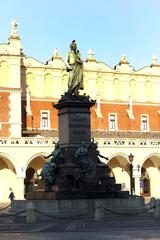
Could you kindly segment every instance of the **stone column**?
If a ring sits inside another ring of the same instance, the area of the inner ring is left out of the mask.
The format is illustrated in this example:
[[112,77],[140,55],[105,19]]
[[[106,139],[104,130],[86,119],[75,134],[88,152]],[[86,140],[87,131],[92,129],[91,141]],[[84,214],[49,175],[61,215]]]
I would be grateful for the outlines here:
[[140,177],[135,177],[135,195],[140,195],[141,194],[140,191]]
[[15,199],[18,200],[23,200],[24,198],[24,178],[22,177],[18,177],[17,180],[17,189],[15,191]]
[[24,167],[19,165],[19,166],[16,167],[17,177],[17,188],[15,190],[15,199],[18,200],[23,200],[24,198],[24,180],[25,176]]
[[141,195],[140,188],[140,183],[141,173],[141,169],[136,168],[138,167],[135,168],[134,166],[133,171],[133,176],[135,180],[135,193],[133,194],[141,196],[139,195]]

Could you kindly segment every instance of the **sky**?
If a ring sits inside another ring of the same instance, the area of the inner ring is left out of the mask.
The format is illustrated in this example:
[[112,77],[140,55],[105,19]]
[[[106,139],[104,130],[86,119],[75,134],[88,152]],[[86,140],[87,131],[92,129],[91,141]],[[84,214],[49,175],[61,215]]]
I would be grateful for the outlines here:
[[72,40],[75,39],[84,60],[87,58],[87,51],[90,47],[94,51],[94,55],[97,61],[105,63],[113,68],[118,63],[121,56],[125,54],[131,64],[137,70],[145,66],[150,65],[153,53],[160,59],[160,0],[73,0],[6,0],[1,2],[0,27],[0,43],[7,43],[11,28],[10,21],[15,18],[18,23],[18,32],[21,38],[21,43],[24,53],[44,63],[53,56],[53,48],[58,48],[63,59],[69,50],[69,46]]

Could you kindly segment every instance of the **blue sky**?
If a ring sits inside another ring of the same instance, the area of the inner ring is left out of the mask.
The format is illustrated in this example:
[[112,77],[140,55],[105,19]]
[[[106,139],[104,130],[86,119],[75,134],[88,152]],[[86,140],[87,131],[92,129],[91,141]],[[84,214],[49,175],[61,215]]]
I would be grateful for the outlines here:
[[0,42],[7,42],[10,31],[10,23],[11,19],[16,18],[19,25],[19,32],[24,53],[28,56],[32,56],[40,61],[45,62],[52,56],[53,49],[58,48],[64,58],[69,49],[70,42],[75,38],[83,59],[87,59],[87,49],[92,48],[95,54],[96,61],[102,61],[112,67],[117,64],[122,54],[126,54],[130,63],[137,69],[141,68],[151,63],[152,54],[155,53],[160,59],[160,0],[83,0],[79,1],[73,0],[6,0],[1,2],[0,27]]

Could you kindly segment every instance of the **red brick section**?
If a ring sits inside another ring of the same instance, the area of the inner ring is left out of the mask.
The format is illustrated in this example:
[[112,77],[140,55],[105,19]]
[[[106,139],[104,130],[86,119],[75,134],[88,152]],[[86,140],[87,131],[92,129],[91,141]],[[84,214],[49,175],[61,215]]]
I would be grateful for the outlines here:
[[[0,122],[2,122],[2,124],[0,131],[0,136],[3,137],[8,137],[10,136],[9,127],[10,129],[9,118],[10,118],[9,111],[10,111],[9,104],[10,103],[9,99],[10,93],[6,92],[0,92],[0,98],[1,96],[0,101]],[[4,121],[5,123],[4,125],[3,123]]]
[[96,107],[94,106],[92,107],[91,114],[91,125],[92,129],[103,129],[108,130],[109,128],[108,124],[109,126],[108,119],[109,113],[117,113],[118,130],[123,131],[131,130],[134,131],[140,131],[141,119],[141,114],[145,114],[149,116],[149,121],[150,131],[160,131],[160,114],[159,116],[158,112],[160,109],[158,106],[140,105],[134,105],[133,108],[133,112],[135,119],[133,120],[129,118],[126,110],[129,109],[128,104],[110,104],[106,103],[108,104],[101,104],[101,112],[103,116],[103,119],[98,118],[94,109]]
[[32,101],[31,103],[31,107],[33,116],[33,120],[32,125],[34,129],[36,128],[40,128],[40,119],[41,121],[40,117],[41,117],[40,111],[43,110],[49,110],[50,112],[50,120],[51,128],[53,129],[58,128],[58,119],[57,114],[58,114],[57,110],[53,107],[52,102],[42,101]]
[[[117,113],[118,131],[140,131],[141,119],[141,114],[145,114],[149,116],[149,121],[150,131],[160,131],[160,114],[159,116],[158,112],[160,109],[158,106],[140,105],[133,105],[133,112],[135,119],[130,119],[128,115],[126,110],[130,108],[129,107],[128,104],[118,104],[107,103],[105,104],[101,104],[101,112],[103,116],[103,118],[98,118],[95,109],[98,106],[94,105],[91,109],[91,128],[94,130],[98,129],[103,130],[108,130],[109,128],[109,124],[108,119],[109,113]],[[23,118],[26,122],[26,129],[28,128],[32,128],[36,129],[40,128],[40,111],[43,110],[50,110],[50,117],[51,129],[57,129],[58,127],[58,121],[57,110],[53,107],[52,102],[48,101],[40,101],[36,100],[31,102],[31,107],[33,115],[33,118],[29,117],[25,119],[24,112],[23,114]]]

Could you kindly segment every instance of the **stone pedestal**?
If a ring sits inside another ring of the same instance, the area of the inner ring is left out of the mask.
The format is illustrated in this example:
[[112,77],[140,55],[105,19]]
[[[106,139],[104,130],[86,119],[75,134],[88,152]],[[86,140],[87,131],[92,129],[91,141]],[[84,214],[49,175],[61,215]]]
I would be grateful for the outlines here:
[[59,103],[53,106],[57,109],[58,109],[59,131],[59,143],[61,147],[65,146],[69,146],[73,145],[74,146],[81,143],[83,141],[87,142],[88,144],[91,140],[91,136],[90,117],[90,109],[95,103],[95,101],[91,100],[87,97],[80,96],[76,97],[71,96],[73,97],[67,100],[66,100],[62,98],[59,102]]

